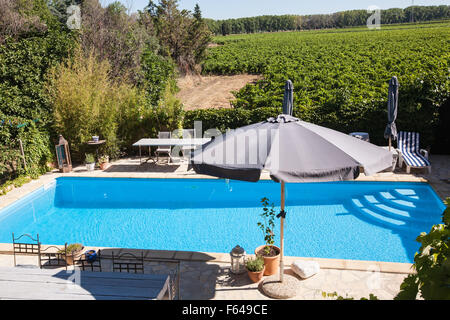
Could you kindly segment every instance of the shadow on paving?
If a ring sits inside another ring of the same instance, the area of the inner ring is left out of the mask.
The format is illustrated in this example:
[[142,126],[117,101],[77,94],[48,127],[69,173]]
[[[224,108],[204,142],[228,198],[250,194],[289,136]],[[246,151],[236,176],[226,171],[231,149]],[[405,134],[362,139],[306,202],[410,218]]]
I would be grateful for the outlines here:
[[[116,248],[109,248],[105,249],[101,249],[100,259],[95,262],[93,268],[87,266],[85,272],[118,272],[119,264],[120,263],[124,273],[136,274],[141,273],[156,275],[169,275],[171,278],[170,285],[172,288],[176,299],[189,300],[202,300],[213,299],[215,296],[217,279],[221,275],[228,272],[228,268],[223,268],[218,264],[206,262],[214,260],[214,257],[204,253],[198,252],[147,250]],[[101,299],[105,299],[105,292],[98,293],[98,287],[94,291],[88,277],[83,279],[82,273],[79,285],[84,289],[91,293],[94,298]],[[64,269],[54,276],[65,280],[71,275],[71,269],[68,274]],[[143,254],[143,271],[139,265],[136,269],[135,264],[140,262]],[[114,287],[111,283],[111,290],[115,291],[120,289]],[[115,258],[113,271],[113,253]],[[52,268],[48,264],[45,268]],[[135,299],[131,295],[129,299]],[[192,262],[190,259],[196,259]]]
[[168,173],[173,173],[181,166],[172,164],[169,165],[165,163],[142,163],[141,165],[137,164],[113,164],[103,172],[115,173],[113,172],[147,172]]

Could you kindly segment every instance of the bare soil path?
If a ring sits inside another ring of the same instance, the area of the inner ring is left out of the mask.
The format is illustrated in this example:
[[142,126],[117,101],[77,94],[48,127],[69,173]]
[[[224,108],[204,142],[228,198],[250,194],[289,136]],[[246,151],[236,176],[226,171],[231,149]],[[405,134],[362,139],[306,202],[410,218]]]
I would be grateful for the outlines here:
[[231,106],[230,101],[234,99],[232,92],[240,89],[248,83],[256,82],[262,76],[243,74],[241,75],[227,76],[186,76],[178,79],[177,81],[180,91],[177,96],[181,101],[184,104],[185,110],[203,109],[210,108],[230,108]]

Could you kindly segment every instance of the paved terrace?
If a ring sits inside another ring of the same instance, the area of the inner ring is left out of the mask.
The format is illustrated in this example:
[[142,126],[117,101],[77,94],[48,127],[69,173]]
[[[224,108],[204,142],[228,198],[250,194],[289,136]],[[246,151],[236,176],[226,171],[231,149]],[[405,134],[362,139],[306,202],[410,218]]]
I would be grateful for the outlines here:
[[[413,271],[410,264],[326,259],[308,259],[318,261],[321,267],[320,273],[306,280],[299,279],[297,296],[293,299],[324,299],[322,292],[331,293],[335,292],[343,297],[362,298],[374,294],[380,299],[392,299],[397,293],[404,278]],[[271,299],[258,290],[258,284],[251,283],[246,274],[236,276],[229,273],[229,257],[228,253],[220,254],[192,252],[144,250],[145,257],[149,260],[155,258],[176,259],[180,261],[181,268],[180,299],[225,299],[229,300],[260,299]],[[84,166],[76,167],[72,173],[62,175],[56,171],[48,173],[35,180],[0,197],[0,208],[4,207],[60,176],[100,177],[157,178],[211,178],[211,177],[196,175],[192,170],[188,170],[187,164],[160,164],[146,163],[139,166],[139,159],[133,158],[128,158],[113,162],[107,170],[87,172]],[[443,200],[450,195],[450,156],[431,155],[432,166],[432,173],[428,174],[420,170],[412,170],[411,175],[397,168],[395,172],[385,172],[370,176],[361,175],[357,181],[393,181],[428,182]],[[13,259],[11,254],[12,244],[0,244],[0,266],[13,266]],[[145,273],[161,273],[171,267],[166,263],[146,261],[145,266]],[[37,264],[37,257],[19,257],[18,264]],[[292,257],[286,257],[284,265],[289,266],[293,259],[303,259]],[[107,260],[104,271],[110,271]],[[118,248],[113,250],[130,251],[137,251]],[[286,273],[293,274],[288,267]],[[262,177],[269,179],[266,173]],[[103,248],[107,250],[112,248]]]

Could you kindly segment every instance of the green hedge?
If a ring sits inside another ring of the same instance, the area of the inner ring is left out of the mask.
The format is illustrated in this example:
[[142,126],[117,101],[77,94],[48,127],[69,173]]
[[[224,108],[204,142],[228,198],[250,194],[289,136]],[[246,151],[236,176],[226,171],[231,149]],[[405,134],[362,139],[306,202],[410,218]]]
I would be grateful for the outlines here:
[[[49,69],[68,57],[76,44],[75,39],[76,35],[63,26],[58,26],[56,21],[46,21],[48,29],[44,34],[25,36],[16,40],[11,38],[7,39],[0,47],[0,144],[1,148],[0,163],[0,180],[11,179],[23,174],[35,176],[45,171],[47,161],[51,161],[54,156],[53,146],[55,135],[52,131],[53,109],[48,97],[45,86]],[[22,139],[27,165],[27,170],[23,167],[19,149],[18,139]],[[46,17],[47,11],[41,14]],[[40,120],[34,123],[35,118]]]
[[271,117],[274,117],[281,113],[281,108],[267,108],[260,108],[252,110],[238,109],[203,109],[187,111],[184,114],[183,128],[194,128],[194,121],[202,121],[202,128],[203,132],[209,129],[218,129],[222,132],[224,132],[228,129],[234,129],[258,122],[264,121]]

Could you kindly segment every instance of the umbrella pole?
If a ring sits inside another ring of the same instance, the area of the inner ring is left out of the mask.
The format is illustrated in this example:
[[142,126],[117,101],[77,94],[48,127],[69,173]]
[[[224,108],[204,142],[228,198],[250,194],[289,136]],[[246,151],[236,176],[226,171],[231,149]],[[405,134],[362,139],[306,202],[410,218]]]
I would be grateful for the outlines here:
[[391,141],[391,137],[389,137],[389,151],[391,151],[392,142]]
[[[284,216],[281,217],[280,230],[281,228],[280,235],[280,282],[283,282],[284,278],[284,265],[283,261],[284,243]],[[285,183],[283,180],[281,183],[281,211],[284,212],[285,208]]]

